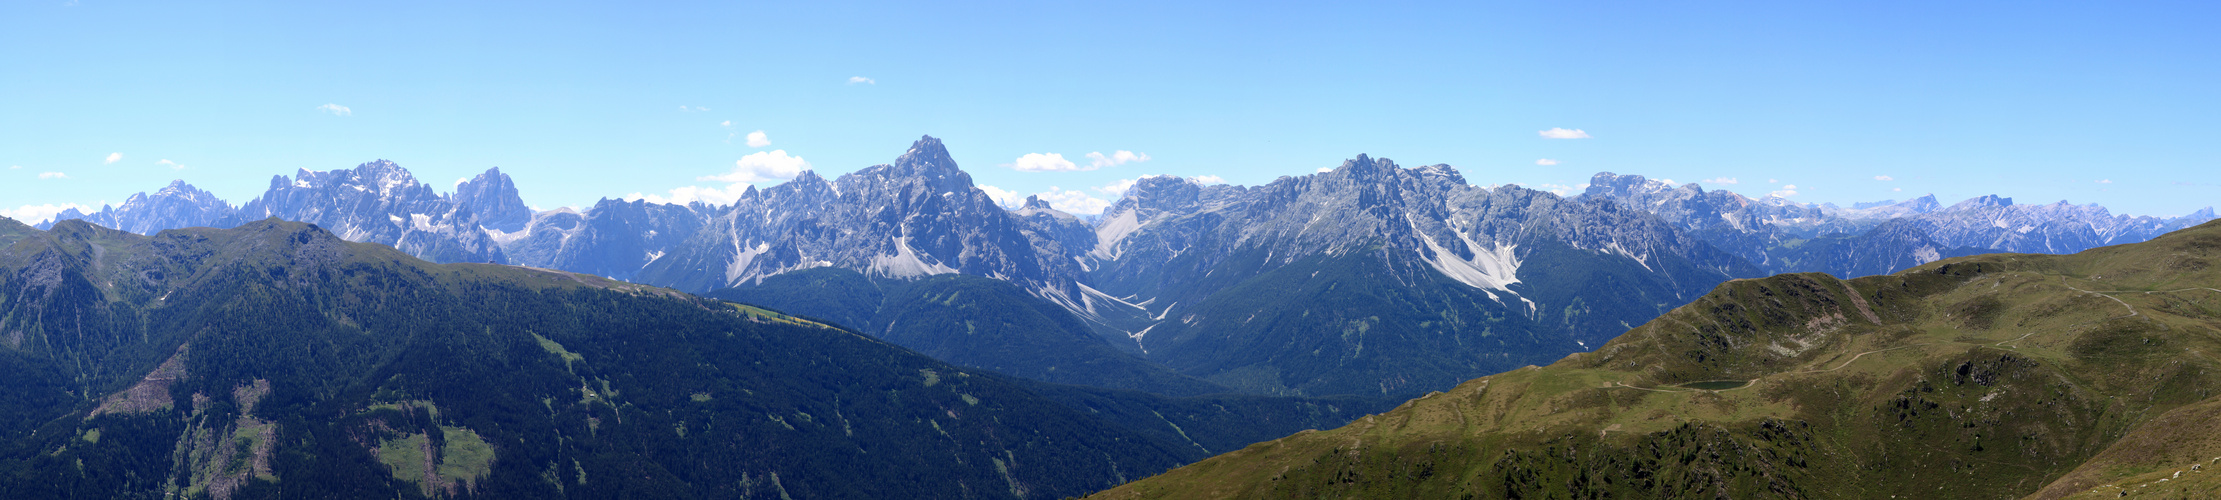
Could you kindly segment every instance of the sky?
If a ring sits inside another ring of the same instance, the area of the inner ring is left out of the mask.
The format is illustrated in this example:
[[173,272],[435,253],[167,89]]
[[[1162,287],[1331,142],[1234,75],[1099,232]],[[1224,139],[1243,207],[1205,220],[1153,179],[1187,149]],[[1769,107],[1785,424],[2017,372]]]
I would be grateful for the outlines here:
[[1251,186],[1312,173],[1364,153],[1409,166],[1449,163],[1475,185],[1515,184],[1576,195],[1595,172],[1638,174],[1746,194],[1842,204],[1934,194],[1946,203],[1992,193],[2024,203],[2099,203],[2119,214],[2177,216],[2221,201],[2221,102],[2213,83],[2221,80],[2221,9],[2210,2],[1777,2],[1115,3],[395,2],[356,6],[338,2],[124,2],[101,0],[0,1],[0,216],[37,220],[70,205],[94,208],[182,179],[239,205],[263,193],[273,176],[392,159],[444,193],[457,180],[497,167],[514,178],[527,205],[586,207],[603,198],[723,201],[749,184],[769,187],[807,168],[827,178],[893,160],[921,135],[937,136],[983,189],[1012,201],[1033,193],[1078,214],[1101,210],[1135,177],[1163,174]]

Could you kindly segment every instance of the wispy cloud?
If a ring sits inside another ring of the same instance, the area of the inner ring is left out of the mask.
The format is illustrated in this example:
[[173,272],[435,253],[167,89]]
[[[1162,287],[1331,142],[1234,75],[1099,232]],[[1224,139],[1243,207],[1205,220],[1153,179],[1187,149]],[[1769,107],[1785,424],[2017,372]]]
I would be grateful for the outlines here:
[[976,186],[999,205],[1008,208],[1012,208],[1021,206],[1024,200],[1024,196],[1015,191],[1003,189],[989,185],[980,184]]
[[2114,182],[2109,179],[2102,179],[2097,181],[2096,182],[2096,183],[2103,184],[2111,184]]
[[1892,181],[1895,179],[1891,176],[1885,175],[1878,175],[1873,177],[1874,180],[1879,181]]
[[1560,164],[1559,160],[1545,158],[1534,161],[1536,165],[1545,166],[1552,166]]
[[1095,167],[1083,168],[1064,158],[1059,153],[1030,153],[1017,158],[1013,163],[1005,165],[1020,171],[1068,171],[1091,170]]
[[37,176],[41,179],[65,179],[70,177],[66,173],[60,172],[42,172]]
[[1132,187],[1138,183],[1138,179],[1122,179],[1110,184],[1093,188],[1096,191],[1115,197],[1121,196]]
[[1731,177],[1723,177],[1725,176],[1699,181],[1703,183],[1732,185],[1739,184],[1739,179]]
[[793,178],[811,167],[802,157],[789,155],[783,150],[776,150],[769,152],[759,152],[747,155],[736,161],[734,169],[726,174],[701,177],[697,180],[711,180],[736,183],[755,183],[769,181],[783,181]]
[[1793,184],[1783,185],[1782,189],[1768,193],[1771,196],[1786,198],[1796,195],[1798,187]]
[[850,84],[876,84],[875,79],[861,76],[852,76],[846,82]]
[[167,166],[175,170],[181,170],[187,168],[185,166],[166,159],[161,159],[156,164],[159,165]]
[[681,105],[677,108],[682,112],[705,112],[710,110],[710,107]]
[[1591,135],[1580,129],[1551,128],[1537,132],[1542,138],[1551,139],[1582,139],[1591,138]]
[[699,186],[686,186],[669,190],[670,196],[646,194],[636,192],[621,198],[627,201],[644,200],[651,203],[668,204],[687,204],[697,202],[719,205],[731,204],[747,191],[749,184],[733,184],[723,189]]
[[1778,179],[1771,179],[1771,178],[1766,181],[1770,184],[1772,184],[1779,183]]
[[48,221],[61,212],[71,209],[76,209],[84,213],[92,210],[91,208],[72,203],[67,204],[24,205],[14,209],[0,208],[0,217],[4,217],[28,224],[38,224]]
[[16,169],[20,169],[23,167],[19,165],[12,165],[9,167],[11,170]]
[[1089,169],[1094,169],[1120,165],[1128,163],[1146,162],[1151,159],[1149,155],[1125,150],[1118,150],[1107,156],[1099,152],[1090,152],[1085,156],[1090,159]]
[[1099,214],[1111,205],[1110,201],[1091,196],[1080,190],[1065,190],[1052,186],[1050,191],[1034,194],[1055,209],[1069,213],[1078,214]]
[[746,139],[746,144],[751,147],[762,147],[769,146],[771,142],[764,131],[760,130],[747,134]]
[[105,157],[104,164],[113,164],[121,160],[124,156],[119,152],[115,152]]
[[351,108],[333,103],[329,103],[319,106],[315,109],[337,116],[351,116],[352,112]]
[[750,184],[789,180],[812,167],[800,156],[791,156],[782,149],[768,152],[759,152],[748,155],[736,161],[733,170],[724,174],[700,177],[696,180],[725,182],[732,183],[723,188],[700,186],[685,186],[669,190],[669,196],[637,193],[626,196],[625,200],[643,200],[653,203],[684,204],[698,202],[721,205],[733,203],[748,190]]
[[1224,184],[1227,182],[1222,178],[1215,175],[1201,175],[1188,178],[1202,184]]
[[1535,188],[1555,194],[1559,196],[1567,196],[1572,190],[1585,189],[1589,184],[1582,184],[1577,186],[1569,185],[1542,183],[1535,185]]

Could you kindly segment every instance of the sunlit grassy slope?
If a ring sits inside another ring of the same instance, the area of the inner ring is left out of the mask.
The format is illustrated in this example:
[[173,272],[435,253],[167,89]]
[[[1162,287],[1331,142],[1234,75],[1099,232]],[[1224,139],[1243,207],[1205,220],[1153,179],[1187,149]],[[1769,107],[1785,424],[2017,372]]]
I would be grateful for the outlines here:
[[[2210,223],[2149,241],[2064,256],[1997,254],[1945,260],[1887,276],[1840,280],[1820,273],[1731,281],[1698,300],[1642,325],[1595,351],[1473,380],[1335,430],[1304,433],[1248,447],[1098,494],[1102,498],[1448,498],[1477,497],[1986,498],[2164,492],[2191,497],[2210,496],[2221,483],[2212,458],[2221,457],[2221,311],[2221,223]],[[1713,391],[1679,387],[1705,381],[1748,381],[1747,386]]]

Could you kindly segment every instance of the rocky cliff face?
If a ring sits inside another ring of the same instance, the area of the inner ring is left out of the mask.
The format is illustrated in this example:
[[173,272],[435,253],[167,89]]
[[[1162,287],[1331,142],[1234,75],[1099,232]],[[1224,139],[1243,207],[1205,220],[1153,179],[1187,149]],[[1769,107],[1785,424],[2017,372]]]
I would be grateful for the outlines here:
[[583,214],[566,208],[535,214],[521,232],[499,234],[502,249],[518,265],[582,272],[620,279],[633,279],[644,267],[678,247],[702,228],[713,207],[706,205],[680,205],[604,199]]
[[163,229],[211,226],[232,215],[234,208],[214,195],[178,180],[150,195],[143,192],[133,195],[120,205],[111,207],[104,206],[99,212],[85,214],[73,208],[64,211],[51,221],[39,225],[39,229],[50,229],[56,222],[79,219],[105,227],[141,234],[151,234]]
[[[480,229],[481,217],[416,180],[409,172],[391,161],[379,160],[359,165],[355,168],[324,171],[301,170],[291,179],[276,175],[264,195],[242,206],[224,225],[228,227],[270,217],[317,224],[350,241],[387,244],[414,256],[438,262],[508,262],[492,236]],[[475,185],[482,191],[500,192],[492,186],[507,185],[506,177],[494,170],[480,178],[499,177],[500,181]],[[473,195],[467,198],[476,206],[498,209],[511,203],[493,201]]]
[[534,216],[533,211],[523,203],[513,182],[507,175],[501,173],[497,167],[457,185],[456,190],[446,198],[459,210],[476,215],[479,223],[484,228],[502,232],[516,232],[525,228]]
[[829,266],[855,270],[874,277],[904,279],[954,272],[1014,281],[1032,290],[1074,290],[1080,275],[1076,263],[1062,255],[1061,244],[1022,217],[1000,207],[959,170],[940,140],[925,136],[891,164],[868,167],[830,182],[807,171],[793,181],[763,190],[749,189],[734,205],[711,217],[704,227],[670,255],[647,266],[638,279],[642,282],[699,291],[731,286],[792,270]]

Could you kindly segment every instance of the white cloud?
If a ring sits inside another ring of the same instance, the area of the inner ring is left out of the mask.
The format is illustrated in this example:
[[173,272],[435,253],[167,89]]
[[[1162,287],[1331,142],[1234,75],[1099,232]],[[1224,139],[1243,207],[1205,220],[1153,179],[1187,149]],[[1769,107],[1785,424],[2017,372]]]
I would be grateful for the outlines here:
[[1902,188],[1892,188],[1892,191],[1895,192],[1901,192],[1902,190]]
[[681,112],[702,112],[709,111],[710,108],[699,106],[692,106],[682,105],[678,107]]
[[793,178],[811,167],[801,156],[789,156],[784,150],[776,150],[769,152],[759,152],[747,155],[736,161],[732,172],[720,175],[699,177],[698,180],[711,180],[734,183],[754,183],[770,181],[783,181]]
[[1797,186],[1793,184],[1783,186],[1781,190],[1774,191],[1768,194],[1771,196],[1786,198],[1797,195],[1798,193]]
[[2103,179],[2095,182],[2102,184],[2110,184],[2114,182],[2109,179]]
[[1713,184],[1723,184],[1730,185],[1739,184],[1739,179],[1731,177],[1727,177],[1723,176],[1704,180],[1699,182]]
[[1093,167],[1083,168],[1067,160],[1057,153],[1029,153],[1018,158],[1011,164],[1006,165],[1021,171],[1067,171],[1092,170]]
[[1099,214],[1111,205],[1110,201],[1096,198],[1078,190],[1062,190],[1058,187],[1052,186],[1050,191],[1034,194],[1055,209],[1074,214]]
[[1107,185],[1093,188],[1094,190],[1114,197],[1121,196],[1132,187],[1138,183],[1138,178],[1136,179],[1123,179]]
[[1322,167],[1317,169],[1317,173],[1326,173],[1330,172],[1334,169],[1330,167]]
[[730,127],[732,122],[730,120],[727,120],[720,122],[719,126],[724,127]]
[[1535,161],[1535,165],[1546,166],[1551,166],[1560,164],[1559,160],[1544,158]]
[[104,161],[104,164],[112,164],[121,160],[124,156],[119,152],[114,152],[107,156]]
[[1769,178],[1767,182],[1770,184],[1779,183],[1778,179],[1773,179]]
[[865,84],[877,84],[874,79],[861,76],[853,76],[848,79],[848,84],[856,84],[860,83]]
[[1188,178],[1202,184],[1225,184],[1226,182],[1223,178],[1213,175],[1201,175]]
[[333,103],[329,103],[319,106],[315,109],[337,116],[351,116],[352,113],[351,108]]
[[1537,132],[1542,137],[1548,139],[1583,139],[1592,137],[1582,129],[1576,129],[1554,128]]
[[11,165],[10,169],[21,169],[22,167],[23,166],[17,165]]
[[1545,183],[1534,186],[1541,190],[1550,192],[1560,196],[1566,196],[1572,189],[1585,189],[1585,184],[1579,187],[1566,185]]
[[185,166],[166,159],[162,159],[157,162],[157,165],[161,165],[168,166],[174,170],[181,170],[187,168]]
[[1017,192],[1003,189],[993,186],[981,184],[975,186],[985,193],[998,204],[1007,208],[1021,206],[1024,201],[1024,196]]
[[6,217],[27,224],[39,224],[51,219],[60,212],[70,209],[76,209],[82,212],[91,212],[92,208],[72,203],[57,205],[52,204],[40,205],[24,205],[15,209],[0,208],[0,217]]
[[1874,176],[1874,180],[1881,181],[1892,181],[1895,179],[1891,176],[1885,175],[1877,175],[1879,176]]
[[750,133],[746,135],[746,144],[751,147],[756,147],[758,148],[768,146],[771,142],[764,131],[759,130]]
[[651,203],[668,204],[688,204],[696,201],[717,205],[723,205],[732,203],[745,193],[749,185],[745,183],[735,183],[723,189],[698,186],[686,186],[669,190],[670,196],[646,195],[636,192],[622,198],[628,201],[645,200]]
[[1125,150],[1118,150],[1107,156],[1099,152],[1090,152],[1085,156],[1090,159],[1089,170],[1100,168],[1120,165],[1128,163],[1145,162],[1151,159],[1149,155]]
[[42,172],[37,176],[41,179],[65,179],[70,177],[66,173],[60,172]]

